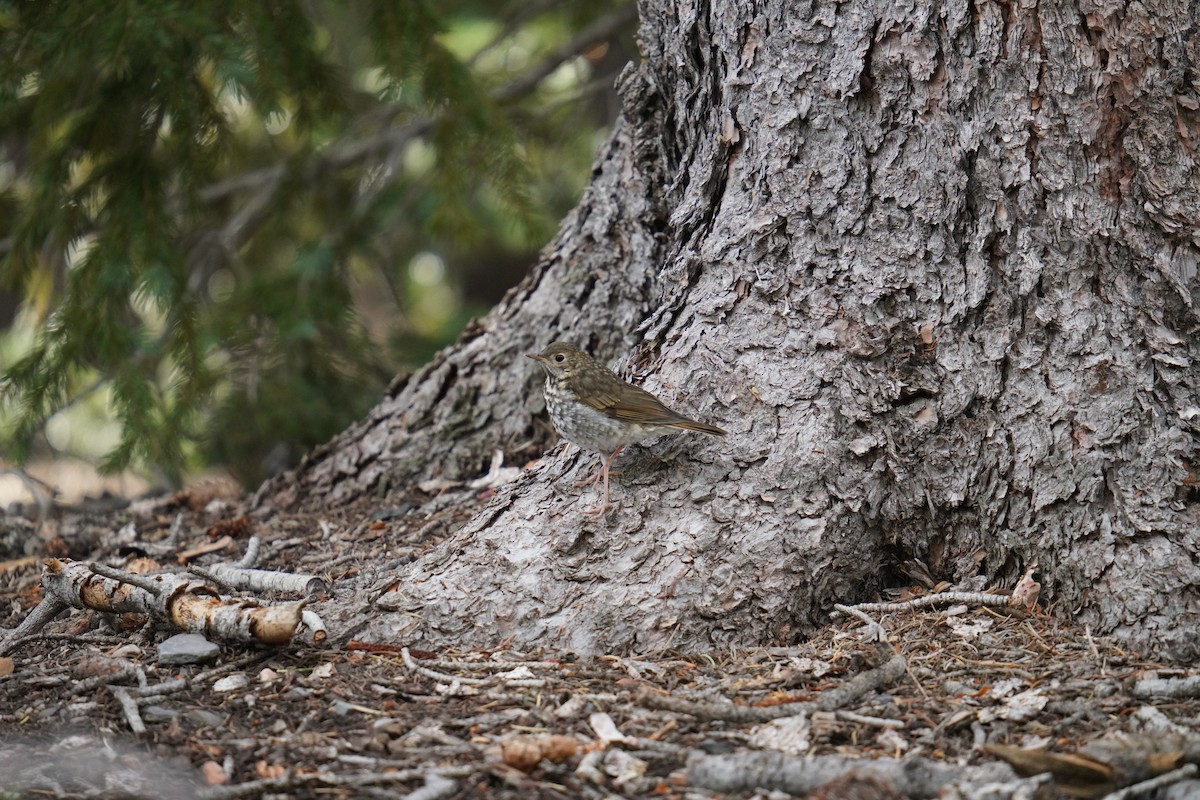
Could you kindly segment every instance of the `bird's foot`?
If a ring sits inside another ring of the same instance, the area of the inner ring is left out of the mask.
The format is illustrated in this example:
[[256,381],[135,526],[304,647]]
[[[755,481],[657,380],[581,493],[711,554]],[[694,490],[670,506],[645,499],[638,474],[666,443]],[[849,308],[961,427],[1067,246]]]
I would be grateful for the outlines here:
[[609,510],[613,508],[612,504],[608,502],[604,502],[604,503],[594,506],[583,511],[584,516],[594,519],[599,519],[605,516]]
[[592,485],[603,479],[605,487],[605,504],[607,507],[608,489],[608,476],[621,474],[620,472],[611,470],[612,463],[620,452],[624,449],[624,444],[617,447],[607,459],[601,454],[598,470],[589,477],[574,484],[576,488]]
[[[602,480],[605,476],[603,469],[599,469],[588,478],[576,482],[572,485],[577,488],[580,488],[592,485]],[[623,474],[619,471],[609,471],[608,475],[618,475]]]
[[610,486],[609,479],[610,475],[620,473],[614,473],[610,470],[612,458],[615,458],[615,453],[604,465],[599,477],[602,477],[603,491],[601,504],[590,511],[588,515],[596,518],[600,518],[612,507],[610,501]]

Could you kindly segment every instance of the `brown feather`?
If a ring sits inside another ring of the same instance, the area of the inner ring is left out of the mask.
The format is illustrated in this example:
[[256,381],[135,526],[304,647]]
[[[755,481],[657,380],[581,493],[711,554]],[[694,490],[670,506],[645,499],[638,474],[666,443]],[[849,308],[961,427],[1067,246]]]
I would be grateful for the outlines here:
[[721,428],[694,420],[669,409],[651,393],[639,387],[624,381],[605,369],[603,373],[597,372],[589,375],[589,392],[578,400],[612,418],[649,425],[658,425],[724,436],[726,432]]

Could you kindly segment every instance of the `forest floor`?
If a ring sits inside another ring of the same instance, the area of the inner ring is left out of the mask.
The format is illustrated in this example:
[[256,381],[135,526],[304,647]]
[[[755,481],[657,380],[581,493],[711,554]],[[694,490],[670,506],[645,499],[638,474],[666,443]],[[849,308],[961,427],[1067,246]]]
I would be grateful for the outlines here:
[[[251,535],[260,541],[258,568],[320,575],[333,589],[308,607],[329,621],[329,640],[276,646],[225,642],[207,663],[171,667],[158,663],[158,645],[175,631],[143,616],[71,609],[21,641],[8,641],[0,666],[0,797],[249,798],[779,798],[815,792],[814,797],[1095,797],[1167,773],[1172,797],[1200,788],[1189,776],[1200,756],[1200,712],[1195,671],[1143,658],[1069,620],[1069,614],[965,603],[879,614],[884,642],[857,619],[840,617],[804,642],[726,652],[588,656],[498,648],[430,651],[355,639],[356,622],[371,617],[373,600],[393,587],[386,577],[459,527],[488,496],[459,486],[426,486],[387,508],[363,505],[320,515],[247,510],[249,501],[202,489],[97,512],[84,509],[3,517],[0,542],[0,627],[14,629],[43,598],[39,580],[45,556],[121,566],[133,557],[153,556],[166,569],[182,572],[181,562],[239,561]],[[1007,764],[1042,777],[1020,780]],[[1141,783],[1126,798],[1151,791]]]

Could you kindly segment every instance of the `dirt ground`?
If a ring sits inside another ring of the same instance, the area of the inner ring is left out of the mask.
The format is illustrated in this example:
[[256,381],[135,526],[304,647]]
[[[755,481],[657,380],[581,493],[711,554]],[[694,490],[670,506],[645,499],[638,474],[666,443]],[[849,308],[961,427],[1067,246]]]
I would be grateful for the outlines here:
[[[224,798],[519,798],[1050,797],[1096,797],[1165,773],[1172,785],[1159,796],[1200,795],[1200,783],[1188,778],[1200,756],[1200,689],[1194,670],[1148,660],[1072,623],[1066,613],[965,602],[868,615],[882,625],[883,642],[858,619],[839,617],[806,642],[728,652],[583,657],[564,652],[465,649],[434,652],[406,648],[406,642],[361,642],[353,634],[397,566],[416,557],[461,524],[488,496],[460,487],[427,487],[386,508],[364,505],[324,515],[254,511],[220,486],[116,507],[8,513],[0,531],[0,626],[14,629],[42,599],[39,578],[45,556],[122,566],[134,557],[153,557],[163,568],[182,573],[180,555],[193,564],[240,560],[251,536],[261,541],[258,568],[321,575],[332,589],[308,606],[329,623],[329,638],[320,646],[298,640],[282,646],[221,642],[219,653],[205,664],[161,666],[157,646],[175,631],[147,616],[70,609],[19,642],[0,635],[0,797]],[[1125,796],[1151,796],[1153,787],[1141,783]],[[1021,780],[1009,764],[1027,772],[1056,774]],[[923,595],[916,588],[885,601]],[[272,603],[295,598],[259,594]]]

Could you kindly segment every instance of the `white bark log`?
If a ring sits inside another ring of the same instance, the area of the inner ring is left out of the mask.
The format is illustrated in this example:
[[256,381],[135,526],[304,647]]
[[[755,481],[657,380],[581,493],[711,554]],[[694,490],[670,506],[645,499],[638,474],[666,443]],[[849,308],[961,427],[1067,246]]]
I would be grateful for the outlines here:
[[[65,606],[116,613],[137,613],[168,621],[181,630],[204,634],[208,637],[226,641],[255,642],[274,645],[288,643],[299,626],[306,601],[262,605],[252,600],[219,597],[209,585],[172,574],[131,575],[124,581],[96,573],[101,567],[63,559],[52,558],[45,561],[42,577],[42,587],[47,597]],[[145,586],[130,583],[135,579]]]

